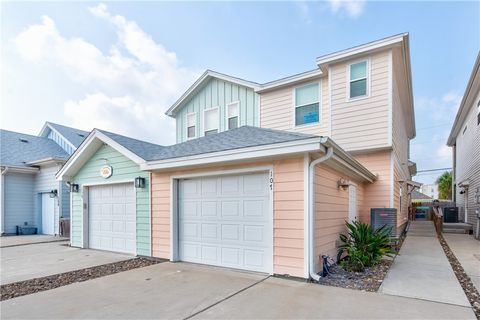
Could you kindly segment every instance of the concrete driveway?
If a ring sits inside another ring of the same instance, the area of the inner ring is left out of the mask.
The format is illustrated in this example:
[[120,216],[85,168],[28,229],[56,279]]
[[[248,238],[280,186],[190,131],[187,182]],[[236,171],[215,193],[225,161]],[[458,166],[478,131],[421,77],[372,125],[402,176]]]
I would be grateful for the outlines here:
[[17,246],[31,244],[51,242],[60,241],[67,241],[70,239],[56,236],[48,235],[20,235],[18,236],[4,236],[0,237],[0,247],[4,247]]
[[101,251],[69,247],[66,242],[58,242],[40,243],[0,248],[1,259],[0,284],[5,284],[46,276],[85,268],[130,259],[134,256]]
[[250,273],[184,263],[164,263],[128,271],[5,301],[0,304],[1,319],[32,318],[45,318],[52,319],[69,318],[76,319],[99,318],[121,319],[156,318],[182,319],[191,318],[215,318],[219,319],[234,318],[250,319],[257,318],[352,318],[453,319],[475,319],[474,314],[470,308],[415,299],[378,294],[324,286],[291,280],[268,277],[262,274]]

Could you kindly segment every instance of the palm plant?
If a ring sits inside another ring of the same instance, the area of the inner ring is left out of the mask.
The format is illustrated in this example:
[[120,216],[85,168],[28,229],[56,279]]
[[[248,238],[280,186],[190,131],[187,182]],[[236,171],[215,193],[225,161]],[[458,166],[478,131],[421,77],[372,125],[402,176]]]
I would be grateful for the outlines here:
[[348,232],[347,235],[343,234],[340,235],[340,239],[343,244],[339,246],[337,258],[339,261],[346,252],[347,256],[342,262],[342,266],[349,271],[363,271],[367,267],[373,266],[379,262],[384,255],[391,256],[395,251],[390,248],[390,227],[382,226],[381,228],[375,229],[368,224],[355,221],[351,223],[346,222]]

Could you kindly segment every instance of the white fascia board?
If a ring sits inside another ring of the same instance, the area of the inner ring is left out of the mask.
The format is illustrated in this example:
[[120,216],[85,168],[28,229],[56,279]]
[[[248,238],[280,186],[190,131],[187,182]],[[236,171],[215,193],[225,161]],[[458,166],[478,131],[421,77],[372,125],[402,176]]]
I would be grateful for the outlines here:
[[384,49],[387,47],[397,45],[403,41],[408,34],[404,33],[402,34],[396,35],[386,38],[378,40],[358,46],[357,46],[344,50],[333,53],[318,57],[316,60],[317,65],[321,68],[331,63],[336,62],[347,59],[351,59],[352,56],[369,53],[379,49]]
[[12,166],[7,165],[3,166],[0,166],[1,169],[2,167],[2,174],[9,173],[7,172],[22,173],[35,173],[39,171],[39,168],[34,167],[30,167]]
[[319,69],[315,69],[308,71],[302,73],[284,78],[267,83],[263,84],[256,92],[258,93],[262,93],[272,89],[275,89],[280,87],[316,78],[320,77],[325,73]]
[[33,161],[26,163],[28,165],[39,165],[54,164],[58,164],[58,163],[62,164],[66,162],[67,161],[66,159],[51,157],[47,158]]
[[155,170],[175,168],[199,165],[246,160],[251,160],[261,158],[265,158],[290,154],[311,152],[325,149],[320,142],[320,138],[312,138],[310,139],[298,140],[285,143],[281,143],[258,146],[203,154],[155,161],[149,161],[141,165],[140,166],[141,170]]
[[235,83],[240,85],[254,89],[256,92],[261,86],[257,83],[238,78],[210,70],[206,70],[194,83],[192,86],[190,86],[184,94],[164,113],[167,115],[173,117],[175,110],[182,106],[183,102],[199,87],[200,87],[207,81],[211,78],[215,78],[229,82]]
[[[62,168],[56,175],[56,180],[65,180],[75,175],[75,174],[80,168],[76,168],[75,164],[79,162],[83,164],[85,162],[93,155],[91,152],[88,152],[93,143],[97,140],[107,144],[134,162],[139,165],[145,162],[145,160],[138,156],[115,141],[96,129],[94,129],[90,135],[84,140],[81,145],[68,160]],[[95,151],[98,149],[95,145]]]

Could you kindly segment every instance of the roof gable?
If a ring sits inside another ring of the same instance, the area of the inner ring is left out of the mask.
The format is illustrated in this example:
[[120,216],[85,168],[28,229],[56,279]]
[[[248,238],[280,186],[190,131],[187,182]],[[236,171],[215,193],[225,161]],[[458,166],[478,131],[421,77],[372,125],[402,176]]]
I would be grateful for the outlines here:
[[85,138],[88,136],[89,132],[82,130],[50,122],[46,122],[39,135],[39,136],[44,137],[48,137],[49,133],[53,131],[62,136],[66,142],[68,142],[74,149],[78,148]]

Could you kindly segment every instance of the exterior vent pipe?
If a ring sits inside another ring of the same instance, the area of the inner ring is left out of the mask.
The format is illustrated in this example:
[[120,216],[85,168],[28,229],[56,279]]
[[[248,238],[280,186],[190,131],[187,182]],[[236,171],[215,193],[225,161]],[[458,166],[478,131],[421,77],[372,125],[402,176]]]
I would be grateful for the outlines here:
[[333,156],[333,146],[325,146],[327,139],[323,138],[322,139],[321,143],[324,144],[326,151],[325,155],[311,162],[309,166],[309,184],[308,182],[309,190],[309,208],[308,212],[309,224],[309,257],[309,277],[315,281],[319,281],[320,277],[315,271],[315,205],[315,200],[314,196],[315,186],[315,166],[329,159]]

